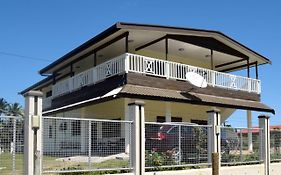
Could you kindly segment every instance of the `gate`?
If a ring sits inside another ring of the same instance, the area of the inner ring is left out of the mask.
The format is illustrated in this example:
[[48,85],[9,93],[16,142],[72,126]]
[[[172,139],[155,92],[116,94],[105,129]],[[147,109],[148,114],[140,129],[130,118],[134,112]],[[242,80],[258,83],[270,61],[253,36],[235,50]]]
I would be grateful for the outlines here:
[[23,159],[24,139],[24,122],[22,117],[10,116],[0,116],[0,174],[3,175],[18,175],[23,174]]

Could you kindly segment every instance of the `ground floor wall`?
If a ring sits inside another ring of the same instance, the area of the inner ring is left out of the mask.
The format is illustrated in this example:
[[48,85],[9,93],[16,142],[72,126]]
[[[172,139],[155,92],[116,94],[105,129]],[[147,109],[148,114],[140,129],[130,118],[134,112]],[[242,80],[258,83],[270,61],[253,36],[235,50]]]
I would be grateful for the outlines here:
[[[245,165],[237,166],[225,167],[221,167],[220,174],[225,175],[264,175],[264,166],[263,164],[260,164],[256,165]],[[148,172],[144,173],[147,175],[175,175],[173,174],[182,175],[187,175],[185,174],[192,175],[212,175],[212,169],[210,168],[204,168],[200,169],[180,170],[172,171],[168,171]],[[281,163],[271,163],[270,166],[270,174],[273,175],[280,175],[281,169]],[[133,173],[127,173],[125,174],[121,174],[124,175],[133,175]]]
[[[84,122],[77,122],[70,120],[50,120],[50,122],[45,122],[44,131],[48,138],[48,141],[44,143],[45,152],[51,152],[65,150],[72,152],[75,150],[80,149],[79,151],[86,152],[87,142],[85,139],[89,133],[89,126]],[[209,106],[202,106],[183,103],[168,102],[162,101],[144,100],[145,104],[145,118],[146,122],[204,122],[198,124],[204,124],[207,120],[207,111],[213,108]],[[120,98],[97,104],[90,105],[77,109],[55,114],[53,117],[62,118],[100,119],[105,120],[123,120],[130,121],[128,110],[128,104],[137,99]],[[129,133],[124,131],[129,131],[128,125],[122,123],[118,126],[120,131],[120,138],[125,140],[125,145],[127,145],[126,152],[128,152],[128,144]],[[97,140],[102,140],[105,136],[103,129],[105,123],[97,123],[93,128]],[[222,122],[234,112],[234,109],[224,108],[219,108],[221,111]],[[73,149],[63,149],[66,147],[73,147]]]
[[[181,118],[182,122],[190,122],[193,120],[203,120],[207,121],[207,115],[206,111],[210,110],[214,107],[209,106],[205,106],[195,105],[184,103],[170,102],[151,100],[143,100],[145,103],[145,117],[146,121],[151,122],[156,122],[158,117],[165,117],[165,122],[171,122],[169,118],[173,117],[176,118]],[[128,104],[137,99],[120,98],[109,101],[97,104],[89,105],[84,107],[55,114],[54,116],[58,117],[77,118],[99,119],[128,120],[127,116],[128,114]],[[236,109],[224,108],[217,108],[221,110],[221,117],[222,122],[226,120]]]

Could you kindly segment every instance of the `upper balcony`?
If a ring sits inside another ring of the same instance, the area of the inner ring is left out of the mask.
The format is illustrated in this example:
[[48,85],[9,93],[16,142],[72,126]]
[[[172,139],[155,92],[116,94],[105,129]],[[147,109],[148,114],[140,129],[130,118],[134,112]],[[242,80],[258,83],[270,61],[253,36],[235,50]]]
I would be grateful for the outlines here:
[[79,90],[83,87],[98,83],[105,80],[110,77],[121,74],[132,72],[144,75],[148,75],[158,77],[169,79],[186,81],[186,72],[194,72],[204,77],[208,85],[214,87],[237,91],[243,91],[251,93],[260,94],[261,92],[261,84],[260,80],[230,74],[207,69],[165,60],[134,54],[126,53],[121,55],[87,70],[80,73],[72,77],[63,80],[58,82],[52,86],[52,96],[44,99],[44,108],[47,108],[51,106],[51,100],[59,96]]

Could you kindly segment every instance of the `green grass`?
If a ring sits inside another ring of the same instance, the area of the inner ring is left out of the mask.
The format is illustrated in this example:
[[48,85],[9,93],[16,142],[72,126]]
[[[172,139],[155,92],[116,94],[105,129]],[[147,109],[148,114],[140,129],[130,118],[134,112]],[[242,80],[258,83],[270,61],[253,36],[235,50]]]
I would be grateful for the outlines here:
[[[89,168],[89,167],[88,163],[61,161],[56,160],[57,158],[58,157],[44,156],[43,157],[43,168],[45,171],[48,170],[73,170],[71,169],[80,170],[85,170]],[[107,169],[120,168],[124,168],[128,167],[128,160],[111,159],[100,163],[92,163],[91,166],[94,169]],[[0,155],[0,167],[3,169],[0,169],[0,174],[3,175],[11,175],[12,173],[12,154],[8,153],[3,153],[1,154]],[[128,170],[111,170],[107,171],[96,172],[86,173],[64,173],[64,175],[97,175],[113,173],[119,173],[128,172]],[[16,154],[16,174],[23,174],[23,154]],[[257,160],[257,156],[255,155],[248,155],[244,157],[244,160]],[[271,155],[273,159],[280,159],[281,157],[280,155]],[[238,162],[239,157],[238,156],[234,156],[231,158]],[[158,171],[160,170],[159,168]]]
[[[12,154],[8,153],[1,153],[0,156],[0,174],[3,175],[11,175],[12,173],[13,164]],[[23,154],[16,154],[15,161],[16,159],[16,174],[23,174]]]
[[[80,163],[82,162],[56,161],[57,157],[45,156],[43,156],[43,169],[44,171],[51,170],[69,170],[73,169],[78,170],[85,170],[89,168],[89,167],[88,163],[84,162]],[[120,168],[124,168],[128,167],[128,160],[127,160],[111,159],[113,160],[109,160],[99,163],[92,163],[91,165],[93,169],[103,169]],[[11,175],[12,173],[12,154],[8,153],[2,153],[0,156],[0,168],[1,166],[0,173],[2,175]],[[23,154],[16,154],[16,174],[23,174]],[[90,174],[96,175],[102,174],[107,172],[95,172],[93,173],[87,173]],[[82,173],[75,173],[78,174],[84,174]]]
[[[61,161],[56,161],[57,158],[56,157],[44,156],[43,161],[43,169],[44,171],[63,170],[85,170],[89,169],[89,164],[86,162],[81,162]],[[91,166],[92,169],[107,169],[120,168],[124,168],[128,167],[128,160],[111,159],[100,163],[92,163]],[[99,172],[95,172],[95,174],[102,174]],[[66,174],[74,174],[72,173],[63,173]],[[86,174],[84,173],[75,173],[78,174]]]

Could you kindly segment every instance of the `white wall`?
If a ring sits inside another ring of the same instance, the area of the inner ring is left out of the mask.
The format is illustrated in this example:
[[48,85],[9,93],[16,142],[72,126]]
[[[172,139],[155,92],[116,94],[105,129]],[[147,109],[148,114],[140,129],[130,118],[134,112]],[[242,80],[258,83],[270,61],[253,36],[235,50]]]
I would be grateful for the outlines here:
[[[260,165],[248,165],[236,166],[226,167],[222,167],[220,173],[222,175],[264,175],[264,169],[263,164],[258,164]],[[174,174],[181,175],[211,175],[212,173],[212,169],[210,168],[205,168],[203,169],[193,169],[187,170],[169,171],[149,172],[144,173],[147,175],[176,175]],[[281,163],[272,163],[270,167],[270,175],[280,175],[281,169]],[[127,174],[122,174],[125,175],[134,175],[131,173],[125,173]]]

